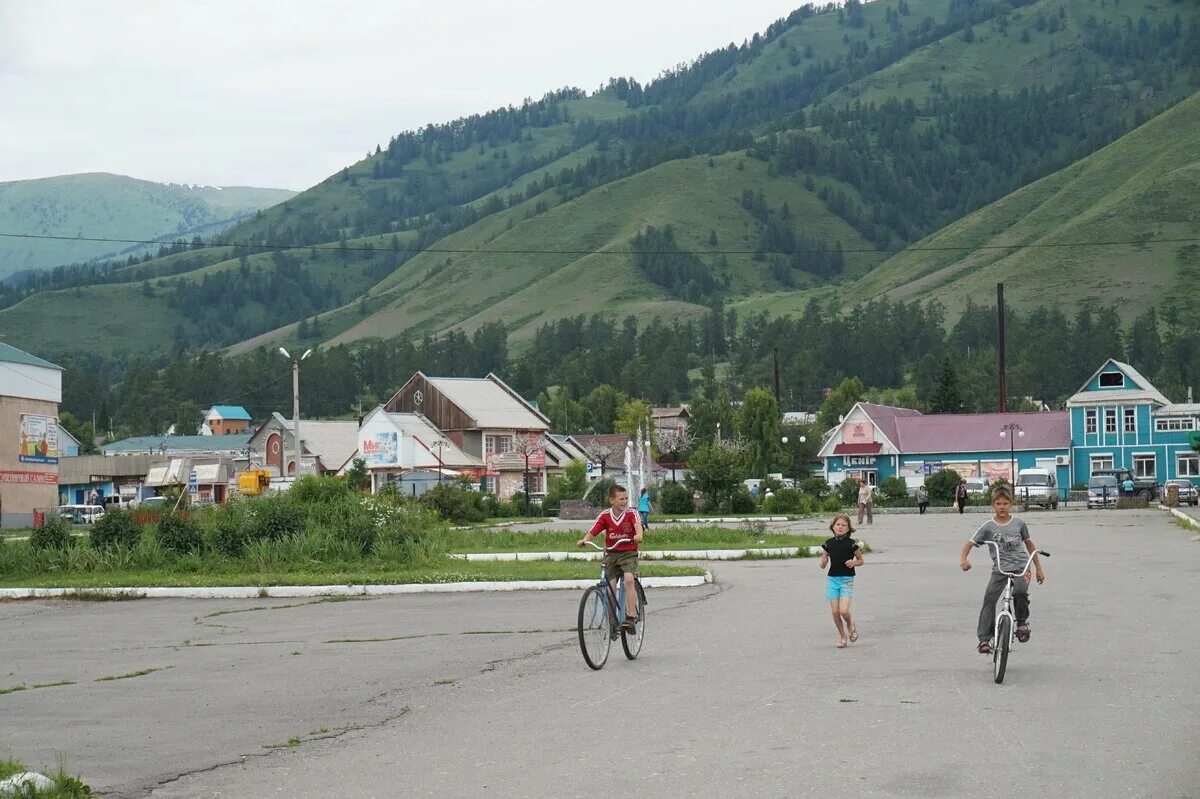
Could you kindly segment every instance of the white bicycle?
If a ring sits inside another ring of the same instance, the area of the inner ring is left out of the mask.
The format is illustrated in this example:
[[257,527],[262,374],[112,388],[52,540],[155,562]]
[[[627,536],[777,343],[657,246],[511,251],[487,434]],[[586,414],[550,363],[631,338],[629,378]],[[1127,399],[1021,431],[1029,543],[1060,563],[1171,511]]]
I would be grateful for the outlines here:
[[998,602],[993,629],[993,636],[990,643],[993,656],[994,681],[998,684],[1003,682],[1006,670],[1008,656],[1012,646],[1016,641],[1016,621],[1013,600],[1014,580],[1023,577],[1029,570],[1036,556],[1050,557],[1049,553],[1043,550],[1035,550],[1031,552],[1025,565],[1019,573],[1004,572],[1000,567],[1000,555],[998,543],[989,540],[984,542],[995,550],[996,566],[999,573],[1007,577],[1006,586]]

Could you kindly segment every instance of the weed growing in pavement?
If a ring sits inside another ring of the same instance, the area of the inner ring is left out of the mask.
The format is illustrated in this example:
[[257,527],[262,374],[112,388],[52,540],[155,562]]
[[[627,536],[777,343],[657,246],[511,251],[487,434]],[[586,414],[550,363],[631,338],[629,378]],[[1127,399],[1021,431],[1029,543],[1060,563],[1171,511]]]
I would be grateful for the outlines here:
[[106,681],[114,681],[134,678],[147,675],[159,671],[173,668],[173,666],[155,667],[119,675],[114,675],[97,678],[93,681],[99,682]]
[[[47,788],[37,789],[27,784],[11,795],[16,799],[85,799],[93,795],[89,787],[77,778],[67,774],[61,763],[57,771],[44,774],[53,784]],[[0,759],[0,780],[31,771],[21,762],[14,759]]]

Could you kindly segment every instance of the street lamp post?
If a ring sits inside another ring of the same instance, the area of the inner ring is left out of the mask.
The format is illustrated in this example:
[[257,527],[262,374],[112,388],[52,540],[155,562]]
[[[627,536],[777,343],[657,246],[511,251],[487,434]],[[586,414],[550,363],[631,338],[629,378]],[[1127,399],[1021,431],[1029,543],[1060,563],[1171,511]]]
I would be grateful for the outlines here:
[[441,485],[444,471],[443,452],[443,448],[447,443],[445,439],[440,438],[435,442],[438,452],[438,483]]
[[291,356],[285,348],[280,347],[279,352],[285,357],[291,359],[293,376],[293,431],[295,446],[296,470],[296,477],[300,476],[302,465],[302,447],[300,433],[299,395],[299,363],[310,356],[313,350],[311,348],[307,350],[298,358]]
[[1016,470],[1015,469],[1015,440],[1019,437],[1023,437],[1025,433],[1019,424],[1015,423],[1007,423],[1001,427],[1000,434],[1000,438],[1008,438],[1010,445],[1010,486],[1015,491]]
[[[798,488],[798,472],[796,466],[796,448],[793,447],[789,449],[790,462],[793,482],[793,488]],[[797,443],[802,444],[806,443],[806,436],[802,435],[797,438]],[[789,442],[789,437],[785,435],[781,437],[781,443],[786,446]]]

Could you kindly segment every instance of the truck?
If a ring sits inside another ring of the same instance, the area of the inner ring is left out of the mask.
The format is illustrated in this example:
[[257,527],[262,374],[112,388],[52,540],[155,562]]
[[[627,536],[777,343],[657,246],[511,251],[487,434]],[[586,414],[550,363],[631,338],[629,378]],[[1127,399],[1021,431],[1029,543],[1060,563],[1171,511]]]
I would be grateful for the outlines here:
[[1059,498],[1059,494],[1054,475],[1052,471],[1040,468],[1029,468],[1019,471],[1015,485],[1014,498],[1026,506],[1037,505],[1057,509]]
[[1153,478],[1137,478],[1130,469],[1122,467],[1108,469],[1097,469],[1092,472],[1092,477],[1101,476],[1111,476],[1116,477],[1118,484],[1121,488],[1123,493],[1126,480],[1132,480],[1134,485],[1133,495],[1150,502],[1159,494],[1159,486]]
[[249,469],[240,473],[238,481],[238,492],[245,496],[257,496],[263,494],[269,489],[271,481],[271,471],[266,469]]

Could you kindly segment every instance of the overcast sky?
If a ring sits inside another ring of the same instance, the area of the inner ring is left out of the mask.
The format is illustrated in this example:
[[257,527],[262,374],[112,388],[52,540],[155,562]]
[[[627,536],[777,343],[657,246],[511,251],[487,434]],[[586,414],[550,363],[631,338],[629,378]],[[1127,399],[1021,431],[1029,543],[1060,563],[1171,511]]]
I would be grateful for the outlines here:
[[690,2],[683,0],[360,0],[354,3],[308,0],[208,0],[202,3],[167,0],[0,0],[0,182],[98,170],[165,182],[305,188],[358,159],[395,133],[520,101],[568,84],[592,91],[610,76],[627,75],[646,82],[670,66],[751,35],[802,4],[805,0],[754,0]]

